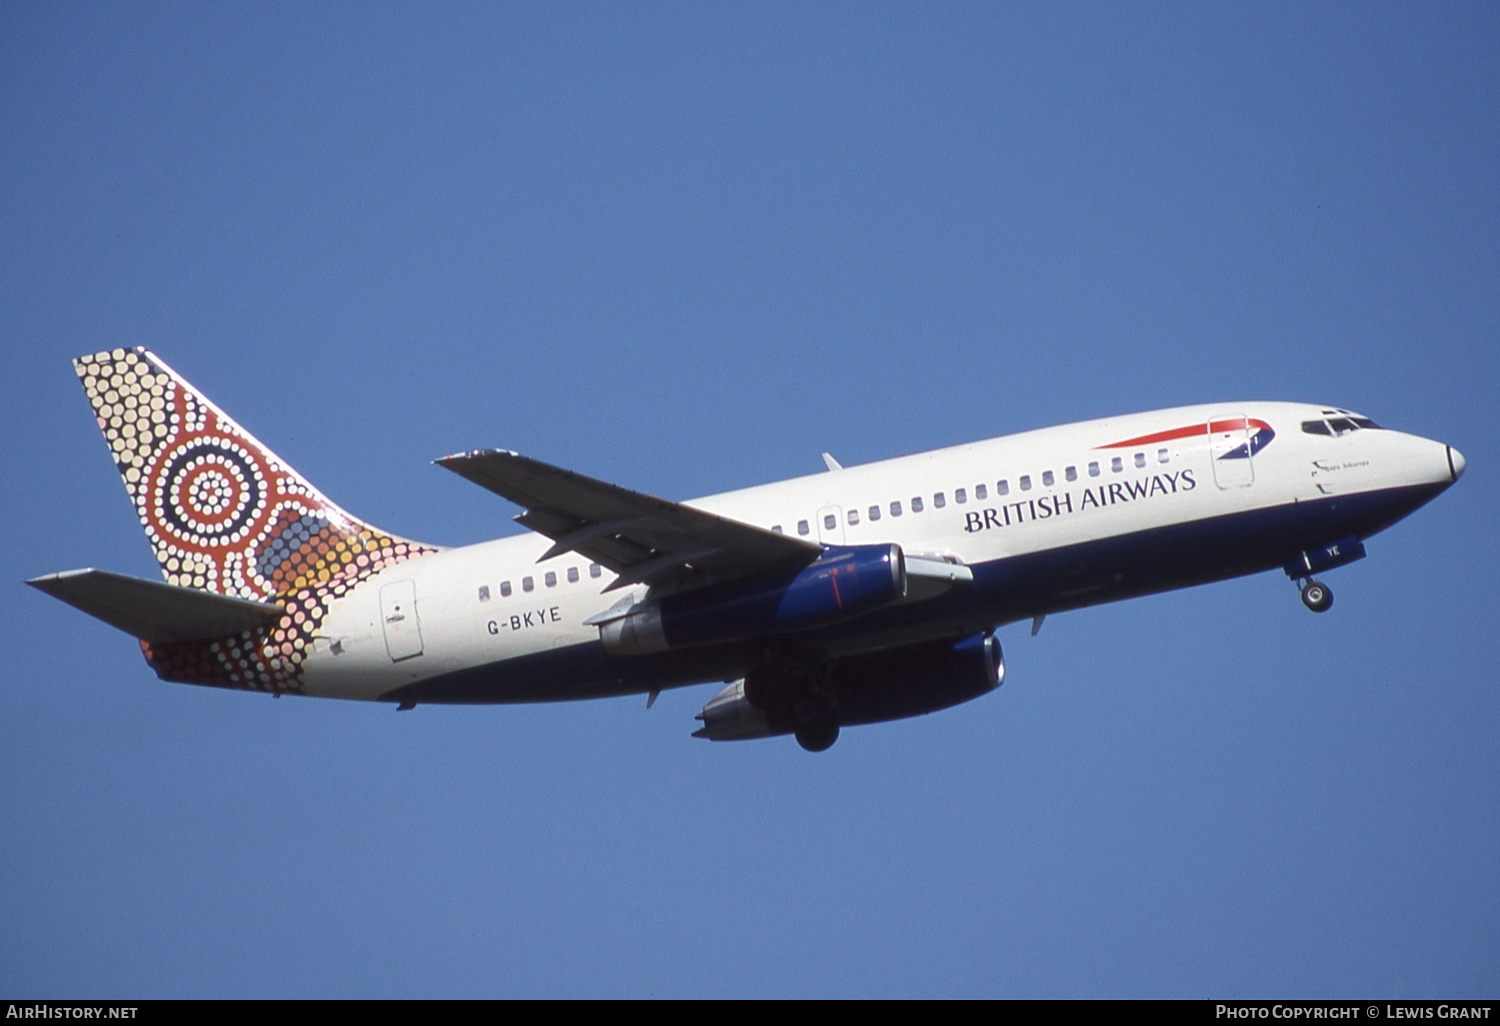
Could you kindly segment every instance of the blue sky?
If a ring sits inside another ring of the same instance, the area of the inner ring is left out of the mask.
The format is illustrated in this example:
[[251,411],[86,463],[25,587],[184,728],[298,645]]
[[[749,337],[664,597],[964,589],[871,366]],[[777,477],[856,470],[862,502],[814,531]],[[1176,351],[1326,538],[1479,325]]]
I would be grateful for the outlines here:
[[[0,993],[30,996],[1494,996],[1500,989],[1500,645],[1494,584],[1500,243],[1500,17],[1493,5],[655,4],[15,4],[0,5],[0,421],[5,714],[0,726]],[[451,546],[511,532],[514,508],[429,463],[454,450],[499,445],[674,499],[818,471],[825,448],[849,464],[1087,417],[1238,397],[1332,402],[1461,448],[1470,467],[1459,487],[1369,545],[1370,559],[1328,575],[1338,605],[1314,617],[1273,574],[1051,618],[1038,638],[1004,628],[1009,680],[997,694],[931,717],[848,731],[831,752],[809,757],[788,740],[713,745],[688,736],[713,686],[578,705],[417,709],[264,697],[156,682],[128,638],[18,584],[43,572],[88,565],[151,576],[156,571],[67,360],[127,344],[151,347],[335,500],[385,530]]]

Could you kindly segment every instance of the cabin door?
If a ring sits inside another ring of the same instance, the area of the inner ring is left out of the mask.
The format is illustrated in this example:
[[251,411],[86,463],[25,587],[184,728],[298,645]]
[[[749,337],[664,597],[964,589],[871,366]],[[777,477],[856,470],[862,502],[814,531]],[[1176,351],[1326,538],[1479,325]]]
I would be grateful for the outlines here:
[[825,506],[817,511],[817,532],[820,543],[827,545],[844,545],[844,521],[842,508],[838,506]]
[[414,581],[406,580],[384,585],[380,591],[381,615],[387,649],[392,661],[399,661],[421,655],[424,650],[416,604]]
[[1251,431],[1248,419],[1242,415],[1216,419],[1208,425],[1211,459],[1215,481],[1219,488],[1225,490],[1248,487],[1253,484],[1254,474],[1250,435]]

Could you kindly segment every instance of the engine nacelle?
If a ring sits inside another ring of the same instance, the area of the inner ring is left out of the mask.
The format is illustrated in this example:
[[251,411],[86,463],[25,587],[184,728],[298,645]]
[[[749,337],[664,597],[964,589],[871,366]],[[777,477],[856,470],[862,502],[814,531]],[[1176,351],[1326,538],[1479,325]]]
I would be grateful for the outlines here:
[[605,650],[615,654],[637,654],[800,631],[868,612],[904,598],[908,586],[905,559],[898,544],[828,548],[817,560],[796,572],[748,580],[737,580],[669,596],[595,618]]
[[792,733],[815,718],[839,727],[880,722],[926,714],[956,705],[994,690],[1003,683],[1005,674],[1002,648],[994,636],[982,633],[954,642],[919,645],[840,660],[825,668],[776,668],[760,671],[721,690],[698,715],[704,726],[693,735],[714,740],[746,739]]

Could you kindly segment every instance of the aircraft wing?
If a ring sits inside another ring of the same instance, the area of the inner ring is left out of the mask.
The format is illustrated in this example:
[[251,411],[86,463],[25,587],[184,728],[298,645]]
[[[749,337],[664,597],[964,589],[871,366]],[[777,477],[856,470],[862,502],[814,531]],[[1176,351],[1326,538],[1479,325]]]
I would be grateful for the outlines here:
[[441,458],[436,463],[527,509],[515,521],[554,540],[542,560],[576,550],[620,575],[606,591],[640,582],[662,588],[709,578],[716,580],[802,567],[819,556],[822,546],[594,479],[504,450],[477,450]]

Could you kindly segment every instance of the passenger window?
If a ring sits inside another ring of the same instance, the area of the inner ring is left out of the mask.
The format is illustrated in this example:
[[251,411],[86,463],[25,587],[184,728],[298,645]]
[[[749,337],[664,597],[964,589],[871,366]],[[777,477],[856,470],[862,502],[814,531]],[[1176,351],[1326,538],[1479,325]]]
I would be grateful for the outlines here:
[[1115,473],[1119,473],[1123,471],[1123,458],[1116,456],[1111,459],[1111,470]]
[[490,590],[488,586],[480,586],[478,590],[478,599],[482,602],[488,602],[490,599]]
[[852,526],[860,523],[860,517],[858,509],[849,509],[847,515],[847,523]]
[[810,529],[808,520],[799,520],[797,527],[798,534],[804,536],[809,534]]
[[890,504],[890,515],[893,517],[900,517],[902,514],[902,503],[898,500],[893,500]]
[[1078,476],[1076,467],[1072,466],[1065,467],[1065,479],[1070,482],[1076,481]]
[[837,525],[836,515],[832,514],[825,514],[824,519],[824,526],[825,530],[834,530]]
[[997,482],[997,495],[1002,496],[1008,495],[1009,491],[1009,487],[1008,480],[1001,480]]
[[577,567],[569,567],[567,570],[567,581],[570,583],[576,583],[579,581],[580,577],[579,571]]
[[783,529],[781,525],[774,525],[771,529],[773,533],[780,534],[784,534]]
[[946,503],[946,499],[944,493],[940,492],[934,495],[933,500],[934,507],[940,509],[945,507]]
[[981,483],[975,486],[975,496],[977,501],[983,501],[987,499],[988,495],[986,484]]
[[500,587],[500,593],[502,597],[509,597],[512,593],[512,588],[511,584],[508,580],[503,582]]
[[557,577],[556,573],[552,571],[547,571],[544,576],[544,580],[546,587],[551,588],[556,586],[557,582]]
[[881,516],[880,506],[876,505],[872,505],[868,510],[868,516],[870,521],[874,522],[880,520]]
[[1032,486],[1030,475],[1022,475],[1019,480],[1020,487],[1022,491],[1030,490]]
[[910,503],[911,509],[914,513],[919,513],[923,511],[924,507],[923,499],[919,496],[912,498]]
[[1165,448],[1158,449],[1158,462],[1164,464],[1168,463],[1170,457],[1169,450]]
[[596,563],[591,563],[589,569],[589,574],[591,578],[600,578],[602,570],[600,565]]
[[954,498],[957,504],[965,504],[967,501],[967,492],[965,488],[956,489]]
[[1146,456],[1144,452],[1139,452],[1134,455],[1134,463],[1137,468],[1144,468],[1146,465]]
[[1042,473],[1042,482],[1045,487],[1049,487],[1053,486],[1055,479],[1054,473],[1049,470]]
[[528,576],[522,579],[522,588],[524,592],[530,592],[534,590],[534,581],[532,577]]
[[1088,465],[1088,472],[1089,476],[1094,477],[1100,476],[1100,464],[1096,461],[1091,461]]

